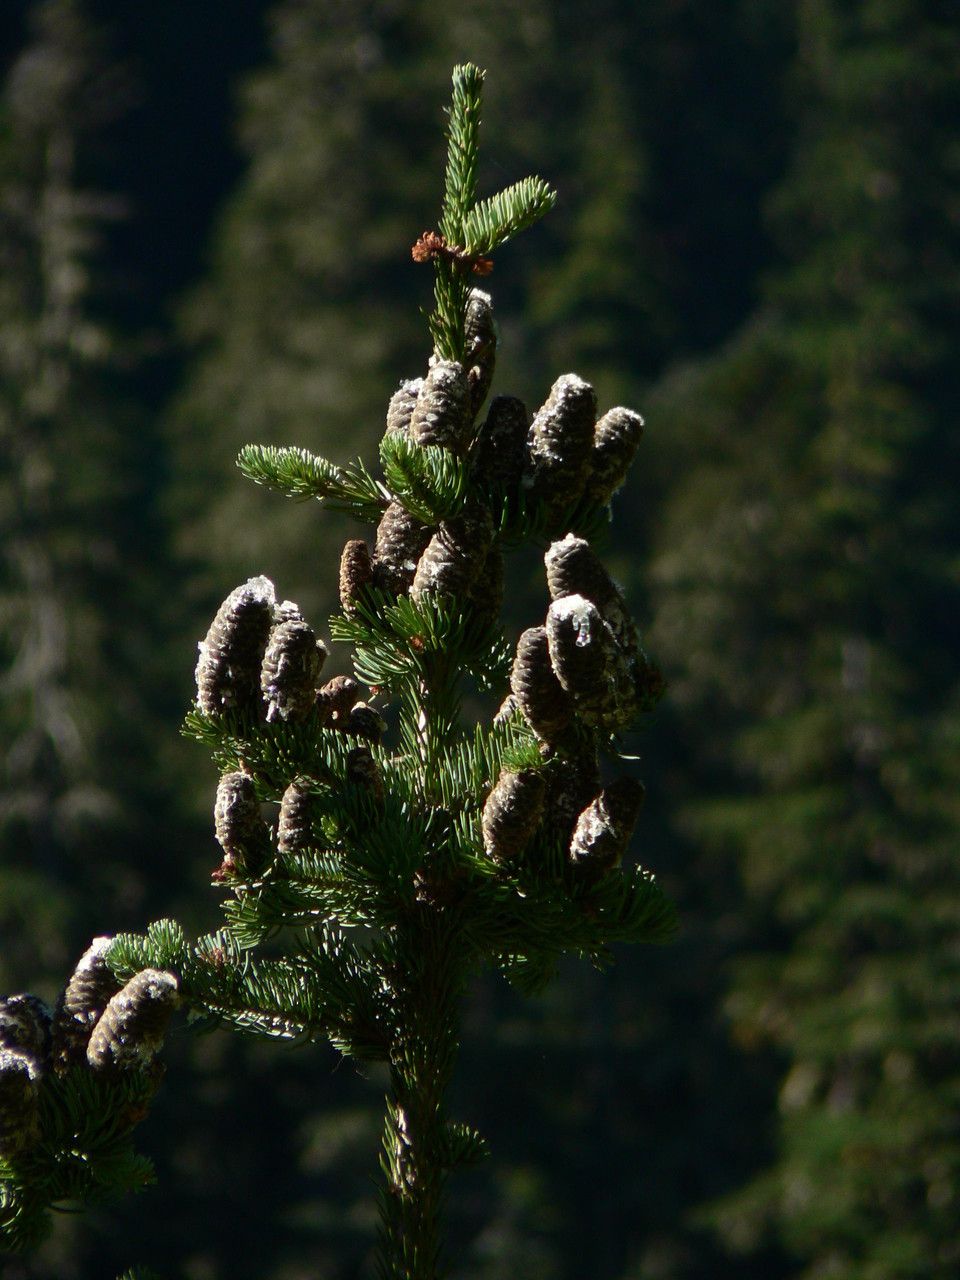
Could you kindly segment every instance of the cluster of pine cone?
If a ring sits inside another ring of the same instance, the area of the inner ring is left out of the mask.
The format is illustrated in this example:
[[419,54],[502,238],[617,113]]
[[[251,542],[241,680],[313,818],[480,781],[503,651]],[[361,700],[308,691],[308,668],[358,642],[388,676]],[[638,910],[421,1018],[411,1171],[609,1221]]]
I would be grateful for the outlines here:
[[341,561],[340,596],[344,613],[351,617],[368,584],[389,596],[439,594],[453,596],[476,615],[492,622],[499,616],[503,590],[503,557],[495,525],[505,507],[538,512],[542,526],[555,535],[578,502],[602,506],[623,482],[642,435],[642,418],[630,410],[615,407],[598,421],[594,389],[574,374],[561,376],[532,420],[521,400],[503,395],[492,399],[483,423],[475,424],[494,375],[496,336],[490,295],[474,288],[470,296],[465,323],[466,355],[464,363],[433,359],[426,377],[404,382],[389,402],[386,434],[403,434],[416,445],[441,447],[469,460],[470,494],[462,512],[433,528],[424,524],[395,499],[386,507],[376,532],[373,551],[359,538],[346,543]]
[[497,716],[503,719],[519,711],[541,742],[546,764],[542,770],[503,771],[485,803],[482,824],[486,852],[498,862],[511,861],[524,849],[544,823],[564,842],[571,865],[591,873],[603,872],[620,863],[643,803],[643,784],[624,776],[602,787],[597,754],[597,738],[626,727],[640,710],[649,708],[660,694],[663,679],[644,654],[623,596],[585,540],[570,534],[552,544],[544,557],[551,601],[544,625],[527,629],[519,638],[511,675],[511,692]]
[[160,1049],[170,1016],[179,1002],[178,979],[171,973],[147,968],[122,985],[103,958],[112,938],[99,936],[88,948],[58,999],[54,1013],[35,995],[19,994],[0,999],[0,1154],[14,1157],[30,1149],[39,1138],[39,1096],[43,1079],[50,1071],[60,1075],[77,1066],[104,1075],[151,1067]]
[[[234,590],[221,605],[202,643],[196,673],[199,708],[212,718],[237,709],[267,721],[302,722],[312,719],[318,728],[331,728],[356,741],[347,758],[347,779],[378,800],[382,795],[380,778],[368,744],[380,742],[387,724],[375,708],[360,700],[360,684],[350,676],[336,676],[321,684],[320,675],[328,651],[292,601],[277,602],[272,581],[257,576]],[[253,778],[241,770],[225,774],[220,780],[214,814],[216,833],[225,856],[214,878],[232,875],[247,877],[263,872],[273,854],[274,842],[270,826],[262,819]],[[281,852],[283,848],[284,809],[281,805]]]

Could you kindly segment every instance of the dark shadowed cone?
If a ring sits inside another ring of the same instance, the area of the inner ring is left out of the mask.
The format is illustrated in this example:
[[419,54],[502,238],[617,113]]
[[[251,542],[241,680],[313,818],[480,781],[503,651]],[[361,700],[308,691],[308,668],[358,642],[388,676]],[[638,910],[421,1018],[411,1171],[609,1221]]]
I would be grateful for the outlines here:
[[271,632],[263,661],[261,673],[261,689],[266,705],[266,720],[271,721],[278,717],[285,721],[305,720],[314,707],[320,674],[327,651],[310,626],[302,621],[283,622]]
[[341,675],[333,678],[322,686],[316,696],[316,708],[322,724],[337,728],[342,728],[342,723],[360,698],[360,684],[350,676]]
[[569,856],[574,865],[593,872],[602,872],[619,865],[631,838],[643,803],[645,793],[643,784],[634,779],[621,778],[603,790],[579,816],[570,845]]
[[566,374],[556,380],[546,401],[534,418],[528,433],[528,460],[525,484],[535,496],[556,511],[576,503],[582,494],[588,473],[596,414],[596,398],[592,386],[574,374]]
[[492,626],[499,619],[504,597],[504,556],[499,543],[495,542],[488,551],[479,574],[469,589],[468,598],[475,623],[485,626]]
[[561,685],[573,699],[578,713],[586,723],[595,724],[618,718],[618,697],[624,696],[620,680],[622,659],[612,632],[593,603],[579,595],[572,595],[553,602],[548,609],[546,625],[551,663]]
[[278,824],[278,851],[283,854],[291,854],[301,852],[310,846],[312,838],[312,816],[316,798],[308,781],[297,779],[286,788],[281,801]]
[[252,778],[241,772],[232,772],[221,777],[218,787],[214,813],[216,836],[224,851],[223,871],[254,874],[265,865],[270,847],[269,830],[261,816],[259,803]]
[[496,360],[497,338],[491,295],[479,289],[471,289],[465,316],[465,365],[467,373],[469,408],[469,421],[473,421],[485,401],[493,378]]
[[87,1061],[94,1070],[129,1070],[150,1065],[160,1050],[170,1017],[179,1002],[178,980],[174,974],[149,968],[135,974],[111,1000],[91,1035],[87,1051]]
[[423,378],[405,381],[390,399],[386,419],[386,434],[401,433],[408,433],[413,412],[423,385]]
[[362,794],[374,809],[383,809],[384,797],[383,782],[377,765],[368,747],[360,746],[351,750],[347,756],[345,776],[348,786],[354,789],[355,794]]
[[503,770],[486,800],[482,815],[482,829],[485,850],[489,857],[500,862],[507,861],[522,852],[534,834],[543,815],[546,792],[546,780],[539,771],[527,769],[516,772]]
[[467,379],[463,368],[459,363],[448,361],[437,361],[430,369],[421,389],[410,422],[410,436],[418,444],[440,446],[459,453],[464,447],[469,428]]
[[381,741],[387,727],[386,721],[376,709],[363,702],[358,702],[351,709],[342,724],[343,733],[364,739],[375,744]]
[[623,407],[617,407],[608,411],[596,424],[585,491],[586,497],[597,503],[606,503],[623,484],[638,449],[644,426],[642,417],[637,413]]
[[369,549],[363,539],[351,539],[345,545],[341,556],[339,582],[339,596],[342,610],[345,615],[352,618],[356,615],[356,605],[366,587],[373,582],[373,568]]
[[631,617],[624,597],[587,541],[568,533],[563,539],[553,542],[545,556],[546,576],[551,599],[555,601],[567,596],[580,595],[593,603],[610,627],[619,645],[627,652],[635,649],[638,643],[636,628]]
[[87,1044],[93,1028],[112,997],[122,986],[103,957],[113,940],[111,936],[101,936],[94,939],[82,957],[58,1000],[54,1017],[53,1038],[53,1057],[56,1068],[61,1070],[85,1061]]
[[547,783],[546,818],[552,832],[560,841],[564,848],[568,847],[578,817],[600,791],[601,778],[596,749],[584,749],[575,754],[552,755],[545,771]]
[[546,628],[536,627],[524,631],[519,638],[511,676],[511,689],[528,722],[538,736],[548,743],[557,740],[572,719],[573,705],[570,697],[562,687],[551,664]]
[[39,1135],[39,1089],[42,1072],[39,1062],[29,1053],[19,1049],[3,1048],[0,1052],[0,1155],[14,1157],[26,1150],[36,1141]]
[[260,707],[260,669],[273,619],[275,596],[273,584],[266,577],[256,577],[234,590],[221,605],[204,641],[200,642],[196,676],[200,709],[207,715],[216,715],[231,709],[252,710]]
[[398,502],[394,501],[385,510],[377,530],[373,562],[374,584],[383,591],[394,596],[406,594],[412,584],[419,560],[431,537],[431,530],[413,516]]
[[427,594],[444,594],[452,596],[462,596],[468,592],[483,569],[493,538],[494,531],[492,518],[488,509],[480,503],[475,503],[460,515],[442,523],[427,545],[419,561],[410,591],[411,598],[418,599]]
[[46,1065],[50,1059],[52,1031],[52,1014],[47,1004],[34,995],[23,993],[0,999],[0,1048],[18,1050],[28,1053],[41,1065]]
[[480,427],[474,447],[472,462],[472,478],[477,485],[488,490],[497,489],[510,494],[518,493],[525,467],[529,416],[523,402],[512,397],[498,396],[490,404],[485,421]]

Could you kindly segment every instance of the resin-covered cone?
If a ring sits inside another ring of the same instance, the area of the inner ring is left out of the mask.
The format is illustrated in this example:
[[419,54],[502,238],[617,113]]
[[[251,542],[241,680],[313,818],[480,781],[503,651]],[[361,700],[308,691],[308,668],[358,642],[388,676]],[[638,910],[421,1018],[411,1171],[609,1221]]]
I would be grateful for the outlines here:
[[293,854],[301,852],[310,846],[312,839],[312,816],[316,806],[317,797],[306,780],[299,779],[290,783],[284,792],[281,802],[278,823],[277,843],[278,851],[282,854]]
[[578,867],[594,872],[602,872],[619,865],[630,841],[644,800],[645,791],[642,782],[629,778],[621,778],[603,790],[579,816],[570,844],[569,855],[571,862]]
[[535,497],[557,512],[575,504],[582,494],[589,469],[596,415],[596,398],[592,386],[574,374],[566,374],[556,380],[546,401],[535,416],[528,432],[526,485]]
[[93,1030],[87,1049],[87,1062],[94,1070],[129,1070],[150,1065],[158,1055],[171,1016],[179,1002],[179,985],[175,974],[148,968],[133,976],[112,999]]
[[482,814],[482,830],[485,850],[489,857],[499,862],[509,861],[522,852],[532,838],[543,816],[546,791],[546,781],[539,771],[527,769],[519,771],[503,770],[486,800]]
[[386,434],[408,434],[411,419],[423,386],[424,379],[419,379],[404,381],[390,399],[386,419]]
[[465,317],[465,366],[467,373],[469,420],[473,421],[486,399],[493,378],[496,360],[497,338],[491,294],[475,288],[470,291]]
[[537,736],[549,743],[556,741],[570,723],[573,715],[573,706],[571,698],[561,685],[551,663],[546,628],[534,627],[523,632],[519,638],[511,675],[511,690],[525,717]]
[[386,730],[387,723],[377,710],[364,702],[357,702],[337,726],[347,734],[376,744],[381,741]]
[[498,491],[511,495],[518,493],[526,464],[526,447],[530,421],[524,402],[512,397],[497,396],[490,404],[486,417],[477,434],[472,453],[471,472],[474,483],[488,491]]
[[49,1062],[51,1051],[52,1029],[52,1012],[43,1000],[33,994],[21,993],[0,999],[0,1048],[18,1050],[28,1053],[44,1066]]
[[544,556],[548,588],[553,602],[568,596],[579,595],[593,603],[610,627],[618,643],[626,653],[638,646],[637,632],[624,597],[587,541],[572,534],[567,534],[563,539],[553,542]]
[[357,604],[366,589],[373,581],[373,568],[371,555],[366,542],[361,539],[352,539],[345,544],[341,555],[339,579],[339,596],[342,610],[345,616],[352,618],[356,616]]
[[373,565],[374,585],[392,597],[406,594],[412,585],[418,562],[431,537],[431,529],[425,526],[398,502],[393,501],[386,508],[377,529]]
[[469,393],[466,375],[462,366],[457,362],[437,361],[430,369],[419,392],[417,403],[411,417],[409,430],[412,441],[422,446],[439,446],[460,453],[466,444],[469,427]]
[[601,777],[596,750],[581,743],[580,749],[568,754],[550,754],[545,772],[547,786],[546,805],[546,821],[555,837],[567,848],[579,816],[601,789]]
[[589,724],[604,723],[619,716],[618,698],[623,696],[619,678],[622,661],[613,633],[594,604],[580,595],[572,595],[553,602],[548,609],[546,625],[551,663],[561,685],[573,699],[578,714]]
[[275,594],[273,585],[266,577],[255,577],[233,591],[221,605],[204,640],[199,645],[199,657],[196,672],[199,706],[206,715],[217,715],[228,710],[254,710],[260,707],[260,670],[270,631],[274,622]]
[[300,721],[306,719],[314,707],[321,669],[328,651],[309,625],[301,621],[289,621],[275,627],[270,634],[261,670],[261,690],[266,706],[266,718],[269,722],[279,717],[285,721]]
[[114,939],[110,936],[101,936],[94,939],[82,957],[57,1001],[53,1029],[53,1059],[58,1071],[85,1061],[87,1045],[93,1028],[112,997],[122,985],[106,962],[105,954]]
[[41,1065],[33,1055],[22,1050],[10,1048],[0,1048],[0,1156],[15,1157],[27,1150],[35,1143],[39,1135],[39,1090],[42,1073]]
[[270,845],[269,829],[262,817],[253,779],[240,771],[225,774],[219,781],[214,812],[216,836],[224,852],[222,871],[240,874],[255,874],[262,869],[269,855]]
[[608,502],[624,482],[638,449],[644,426],[643,419],[638,413],[623,407],[617,407],[610,410],[596,423],[584,496],[599,504]]
[[318,691],[316,697],[316,709],[322,725],[338,728],[342,727],[351,710],[360,698],[360,685],[352,676],[340,675],[329,680]]
[[455,596],[465,596],[482,571],[493,539],[493,522],[489,511],[483,504],[475,503],[460,515],[443,522],[426,547],[418,564],[410,592],[411,598],[419,599],[428,594]]

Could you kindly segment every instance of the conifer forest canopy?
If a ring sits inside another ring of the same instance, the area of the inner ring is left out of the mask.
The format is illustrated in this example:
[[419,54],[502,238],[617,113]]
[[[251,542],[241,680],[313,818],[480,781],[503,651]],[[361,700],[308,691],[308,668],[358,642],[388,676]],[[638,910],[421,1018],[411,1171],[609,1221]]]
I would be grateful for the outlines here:
[[[391,1089],[375,1014],[351,987],[339,1044],[269,1042],[173,1014],[163,1045],[164,1083],[151,1065],[171,1011],[196,978],[165,919],[206,944],[208,996],[232,961],[220,906],[245,875],[282,862],[316,884],[331,873],[296,845],[302,825],[346,822],[339,811],[304,817],[313,789],[286,798],[278,831],[265,834],[256,800],[281,801],[300,713],[291,660],[328,694],[326,770],[358,793],[353,828],[375,871],[374,829],[403,782],[377,744],[403,732],[402,699],[348,689],[350,649],[362,652],[374,685],[403,682],[363,603],[373,599],[397,637],[451,638],[451,618],[429,612],[438,581],[470,594],[475,628],[455,633],[467,680],[458,712],[485,734],[442,757],[443,794],[410,790],[425,814],[450,810],[449,848],[486,851],[498,904],[519,883],[533,919],[524,852],[565,820],[535,744],[604,736],[603,775],[571,817],[564,885],[590,909],[590,936],[547,894],[564,940],[520,954],[491,933],[476,948],[504,961],[464,980],[457,1065],[449,1071],[447,1159],[465,1164],[445,1187],[444,1259],[462,1280],[950,1280],[960,1273],[960,1020],[958,453],[960,22],[948,0],[597,0],[485,0],[446,9],[412,0],[236,0],[228,5],[129,5],[116,0],[6,0],[0,42],[0,993],[34,993],[51,1006],[73,973],[49,1078],[85,1078],[69,1105],[137,1121],[134,1154],[117,1143],[109,1178],[155,1184],[77,1215],[57,1212],[40,1247],[0,1258],[11,1280],[147,1275],[194,1280],[351,1280],[376,1273],[383,1098]],[[539,174],[520,233],[501,246],[492,205],[462,240],[441,222],[451,68],[469,62],[486,69],[476,190],[483,199]],[[549,462],[552,427],[539,430],[541,477],[518,507],[504,489],[519,403],[583,418],[583,441],[638,437],[637,457],[605,520],[591,520],[616,486],[583,460],[575,493]],[[0,1140],[31,1089],[33,1004],[0,1009]],[[237,610],[266,627],[252,703],[222,682],[214,658]],[[583,872],[596,830],[630,827],[647,792],[617,886],[644,867],[660,887],[613,908],[611,870]],[[489,386],[428,374],[428,356],[486,351],[484,306],[455,296],[458,279],[492,295],[498,342]],[[297,964],[264,925],[293,907],[277,893],[232,911],[279,990]],[[105,934],[144,939],[95,1030],[68,1021],[102,973]],[[508,539],[501,649],[477,620],[495,593],[491,577],[465,585],[449,566]],[[446,438],[419,379],[498,425],[489,453]],[[618,674],[617,698],[587,692],[563,639],[579,627]],[[336,509],[284,500],[247,476],[308,496],[360,457]],[[487,801],[461,822],[454,799],[486,770]],[[445,539],[407,546],[409,509]],[[624,945],[667,929],[669,899],[680,926],[663,946]],[[386,520],[372,476],[404,499]],[[43,1134],[77,1118],[44,1102]],[[229,716],[262,719],[253,749]],[[521,709],[493,722],[511,678]],[[322,943],[353,981],[346,941]],[[128,1043],[139,1044],[136,1073],[121,1072]],[[417,882],[426,904],[444,876]],[[514,818],[539,812],[533,835]]]

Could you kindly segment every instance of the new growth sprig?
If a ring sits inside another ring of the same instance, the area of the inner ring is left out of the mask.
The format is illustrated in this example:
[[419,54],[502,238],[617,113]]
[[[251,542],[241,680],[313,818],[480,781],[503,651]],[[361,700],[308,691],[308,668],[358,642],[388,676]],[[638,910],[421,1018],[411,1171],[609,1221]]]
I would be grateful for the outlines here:
[[464,363],[466,356],[465,320],[470,290],[470,273],[488,275],[494,267],[489,256],[515,234],[537,222],[553,206],[557,193],[539,177],[529,177],[478,203],[476,198],[480,124],[484,72],[471,63],[455,67],[447,136],[448,146],[440,232],[425,231],[411,250],[415,261],[435,264],[435,308],[428,322],[437,358]]
[[[379,1274],[399,1280],[436,1280],[441,1268],[441,1205],[450,1170],[483,1154],[482,1138],[447,1114],[446,1099],[459,1045],[459,1007],[467,982],[493,966],[526,993],[548,982],[564,952],[606,966],[615,942],[660,942],[672,931],[673,910],[648,870],[623,865],[645,793],[639,779],[623,774],[617,738],[658,700],[663,682],[642,647],[626,601],[590,544],[640,445],[642,420],[625,407],[599,414],[594,388],[573,372],[559,376],[534,415],[514,396],[489,398],[498,345],[491,295],[470,286],[471,267],[549,209],[554,193],[532,178],[477,204],[476,177],[482,72],[468,64],[454,71],[445,192],[435,253],[434,353],[422,375],[403,382],[388,401],[378,479],[360,462],[340,468],[301,449],[247,446],[238,460],[246,475],[297,499],[312,498],[368,523],[373,536],[346,541],[336,582],[342,611],[329,621],[332,642],[349,648],[350,673],[324,677],[328,648],[294,602],[282,599],[268,577],[254,577],[228,594],[199,645],[196,700],[185,731],[209,749],[221,774],[212,813],[218,852],[210,877],[225,903],[222,929],[191,944],[173,921],[96,944],[74,976],[63,1004],[48,1050],[42,1029],[0,1031],[0,1145],[10,1221],[67,1193],[83,1199],[89,1186],[56,1181],[83,1132],[89,1181],[144,1109],[157,1078],[155,1057],[168,1013],[182,1003],[196,1020],[282,1040],[329,1041],[343,1054],[387,1063],[390,1078],[381,1155]],[[505,553],[532,538],[544,545],[548,609],[510,645],[500,626]],[[461,701],[468,685],[504,699],[486,722],[464,724]]]

